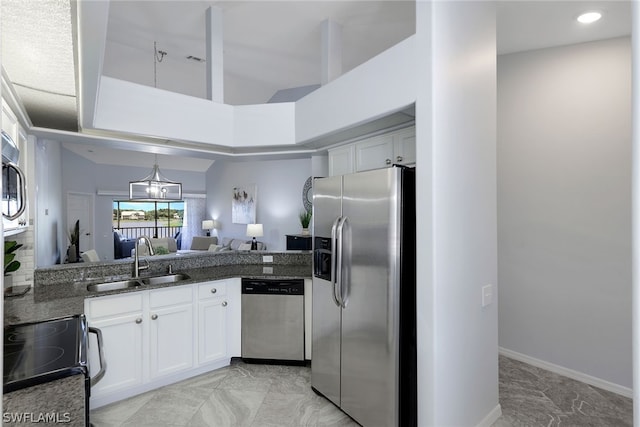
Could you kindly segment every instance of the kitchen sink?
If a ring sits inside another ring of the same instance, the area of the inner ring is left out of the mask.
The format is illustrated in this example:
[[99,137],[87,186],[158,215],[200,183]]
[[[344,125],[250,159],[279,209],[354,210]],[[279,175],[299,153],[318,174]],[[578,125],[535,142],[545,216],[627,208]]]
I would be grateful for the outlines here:
[[172,274],[159,276],[139,278],[143,283],[147,285],[152,285],[168,283],[173,283],[181,281],[190,279],[189,275],[181,273],[176,274]]
[[118,281],[112,282],[92,284],[87,285],[87,290],[96,292],[117,290],[140,287],[144,283],[137,279],[130,279],[128,280]]
[[189,275],[181,273],[176,274],[172,274],[148,277],[141,277],[137,279],[131,279],[119,281],[91,284],[87,285],[87,290],[93,292],[101,292],[126,289],[135,288],[145,285],[154,285],[170,283],[175,283],[181,281],[190,279]]

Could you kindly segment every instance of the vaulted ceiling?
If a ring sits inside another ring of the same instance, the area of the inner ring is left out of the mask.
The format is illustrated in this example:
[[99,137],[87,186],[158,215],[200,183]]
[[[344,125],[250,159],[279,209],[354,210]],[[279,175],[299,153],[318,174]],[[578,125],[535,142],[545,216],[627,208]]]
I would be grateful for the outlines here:
[[[153,86],[155,76],[158,87],[195,96],[205,97],[205,63],[188,60],[187,56],[205,58],[205,11],[210,5],[219,8],[223,15],[224,79],[224,102],[236,105],[266,102],[279,90],[320,83],[321,23],[328,18],[342,27],[342,70],[346,72],[409,36],[415,32],[415,2],[399,0],[379,1],[190,1],[145,0],[141,1],[110,1],[106,46],[102,69],[104,75]],[[76,37],[74,21],[76,3],[69,0],[2,0],[2,63],[34,126],[75,131],[78,125],[76,92],[79,78],[74,58]],[[508,53],[627,35],[631,33],[630,1],[499,1],[497,5],[498,53]],[[588,8],[604,11],[603,20],[589,27],[582,26],[574,20],[577,15]],[[153,42],[167,54],[154,73]]]

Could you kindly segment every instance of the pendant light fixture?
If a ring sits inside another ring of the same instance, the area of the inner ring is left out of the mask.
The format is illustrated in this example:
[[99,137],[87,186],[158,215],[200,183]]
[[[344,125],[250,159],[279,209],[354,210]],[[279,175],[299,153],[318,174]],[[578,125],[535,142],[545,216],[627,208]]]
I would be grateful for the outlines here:
[[157,162],[157,154],[153,168],[149,175],[137,181],[131,181],[129,184],[129,199],[139,201],[161,201],[182,200],[182,184],[168,179],[161,174]]
[[[159,201],[182,200],[182,184],[168,179],[161,174],[159,169],[156,153],[153,169],[149,175],[137,181],[129,181],[129,199],[139,201]],[[154,87],[157,87],[157,72],[156,67],[157,63],[162,61],[167,52],[163,51],[158,51],[156,42],[154,40]]]

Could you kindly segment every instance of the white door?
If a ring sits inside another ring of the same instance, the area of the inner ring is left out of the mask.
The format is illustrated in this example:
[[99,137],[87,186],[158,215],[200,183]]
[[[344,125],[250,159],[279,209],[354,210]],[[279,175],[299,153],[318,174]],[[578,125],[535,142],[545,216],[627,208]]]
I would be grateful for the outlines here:
[[[92,194],[80,193],[73,193],[69,192],[67,196],[67,233],[75,226],[75,222],[79,219],[80,231],[79,250],[82,252],[95,248],[94,231],[94,197]],[[67,245],[69,244],[67,239]]]

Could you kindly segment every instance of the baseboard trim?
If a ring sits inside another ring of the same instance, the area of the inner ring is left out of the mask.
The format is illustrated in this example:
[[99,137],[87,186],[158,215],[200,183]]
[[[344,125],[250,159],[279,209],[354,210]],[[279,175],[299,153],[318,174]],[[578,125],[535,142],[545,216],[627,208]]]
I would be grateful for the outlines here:
[[501,408],[500,404],[499,404],[490,411],[490,413],[475,427],[490,427],[500,418],[502,414],[501,412]]
[[507,349],[499,347],[499,354],[535,366],[570,378],[629,398],[633,398],[633,390],[629,388],[577,371],[551,363],[520,353]]

